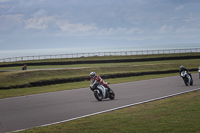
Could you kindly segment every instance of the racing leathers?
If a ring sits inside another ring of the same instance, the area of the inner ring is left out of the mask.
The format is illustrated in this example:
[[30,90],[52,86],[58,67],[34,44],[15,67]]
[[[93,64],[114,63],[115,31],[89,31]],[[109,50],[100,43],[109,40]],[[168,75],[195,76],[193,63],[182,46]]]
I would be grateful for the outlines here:
[[191,74],[188,69],[187,69],[183,67],[184,68],[180,68],[179,72],[180,76],[182,71],[186,71],[188,74],[188,76],[189,74],[191,78],[193,81]]
[[99,83],[101,83],[104,87],[108,88],[108,92],[110,92],[110,88],[107,84],[107,83],[104,82],[102,78],[98,75],[95,75],[94,77],[89,80],[92,82],[96,81],[95,80]]

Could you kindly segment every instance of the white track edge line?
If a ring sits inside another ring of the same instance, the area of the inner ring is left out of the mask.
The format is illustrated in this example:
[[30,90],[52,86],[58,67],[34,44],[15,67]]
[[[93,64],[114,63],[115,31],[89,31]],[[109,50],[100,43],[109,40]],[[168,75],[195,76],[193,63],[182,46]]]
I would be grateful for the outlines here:
[[[94,113],[86,115],[85,115],[78,117],[73,118],[61,121],[56,122],[43,125],[39,126],[33,127],[32,128],[42,127],[53,125],[66,122],[78,119],[87,117],[95,115],[104,113],[120,109],[129,107],[137,105],[144,103],[150,102],[158,100],[167,98],[175,96],[182,94],[185,94],[186,93],[195,91],[200,90],[200,88],[196,88],[196,89],[186,91],[173,94],[165,96],[152,99],[144,101],[131,104],[122,106],[120,107],[110,109]],[[27,128],[27,129],[22,129],[14,131],[10,131],[12,132],[16,132],[23,131],[29,129],[31,129],[31,128]]]

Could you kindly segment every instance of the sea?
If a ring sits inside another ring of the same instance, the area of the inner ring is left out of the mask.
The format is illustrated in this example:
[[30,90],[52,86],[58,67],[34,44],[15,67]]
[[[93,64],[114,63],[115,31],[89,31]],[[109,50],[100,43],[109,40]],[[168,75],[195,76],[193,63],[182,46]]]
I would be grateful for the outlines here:
[[200,43],[198,44],[187,44],[181,45],[183,44],[175,45],[165,45],[143,46],[132,46],[125,47],[127,46],[121,47],[122,46],[110,47],[81,47],[67,48],[63,48],[45,49],[30,49],[12,50],[0,50],[0,59],[11,58],[20,57],[31,56],[50,55],[70,54],[83,53],[89,53],[104,52],[108,52],[133,51],[137,51],[156,50],[160,50],[179,49],[187,49],[200,48]]

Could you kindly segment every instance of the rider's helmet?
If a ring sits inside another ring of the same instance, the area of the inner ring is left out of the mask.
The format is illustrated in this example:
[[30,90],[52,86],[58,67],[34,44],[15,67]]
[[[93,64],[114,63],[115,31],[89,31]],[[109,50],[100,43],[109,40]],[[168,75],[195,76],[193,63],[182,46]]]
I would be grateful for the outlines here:
[[94,78],[96,74],[95,72],[91,72],[90,74],[90,78]]
[[185,66],[180,66],[180,69],[183,69],[184,67]]

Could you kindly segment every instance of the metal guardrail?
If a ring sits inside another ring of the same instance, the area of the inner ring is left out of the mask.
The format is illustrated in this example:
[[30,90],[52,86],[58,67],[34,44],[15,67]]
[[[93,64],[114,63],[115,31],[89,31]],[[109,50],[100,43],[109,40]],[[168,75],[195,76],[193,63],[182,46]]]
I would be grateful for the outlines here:
[[30,56],[26,56],[16,57],[0,59],[0,62],[12,62],[21,61],[34,60],[51,59],[68,58],[88,57],[95,56],[118,56],[139,55],[156,54],[163,54],[180,53],[196,53],[200,52],[200,48],[192,48],[190,49],[171,49],[157,50],[153,50],[135,51],[126,51],[108,52],[103,52],[85,53],[78,53],[66,54],[48,55],[44,55]]

